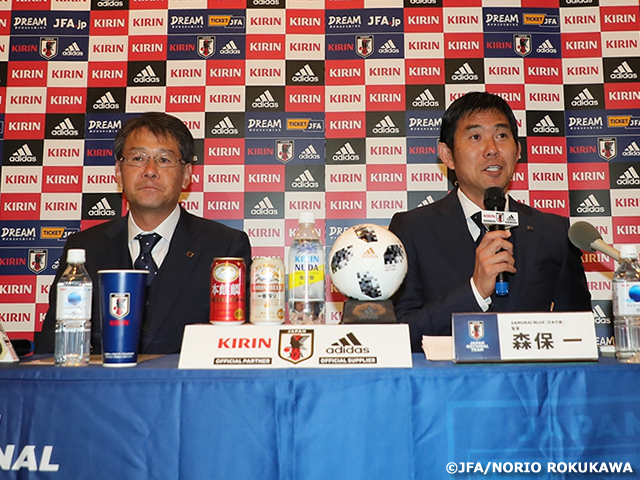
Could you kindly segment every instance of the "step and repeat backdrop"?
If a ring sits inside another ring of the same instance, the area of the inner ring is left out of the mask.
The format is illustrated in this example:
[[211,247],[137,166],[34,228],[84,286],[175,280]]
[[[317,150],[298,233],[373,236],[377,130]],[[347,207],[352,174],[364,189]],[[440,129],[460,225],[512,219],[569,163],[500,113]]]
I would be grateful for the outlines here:
[[[453,181],[435,154],[443,109],[466,91],[485,90],[504,96],[516,113],[523,154],[510,189],[516,199],[539,209],[594,223],[609,244],[640,243],[640,8],[635,0],[0,0],[0,124],[1,128],[0,243],[0,321],[12,337],[29,338],[39,329],[47,308],[47,295],[66,238],[74,232],[127,213],[114,177],[113,138],[125,119],[152,109],[180,116],[196,138],[198,157],[189,191],[181,197],[185,209],[247,231],[256,255],[285,255],[301,210],[313,210],[328,248],[345,228],[365,221],[386,225],[395,212],[428,204],[445,196]],[[611,280],[614,263],[601,254],[584,255],[600,342],[611,342]],[[343,297],[328,284],[328,321],[339,322]]]

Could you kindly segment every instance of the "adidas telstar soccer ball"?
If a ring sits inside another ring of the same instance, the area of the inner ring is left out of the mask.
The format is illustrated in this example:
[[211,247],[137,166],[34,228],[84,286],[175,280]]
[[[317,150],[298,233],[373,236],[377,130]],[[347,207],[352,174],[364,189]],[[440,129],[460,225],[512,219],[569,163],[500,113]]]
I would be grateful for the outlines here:
[[363,301],[378,300],[386,300],[392,296],[400,286],[407,272],[407,261],[405,249],[398,237],[384,227],[373,224],[362,224],[350,228],[343,232],[336,240],[329,255],[329,265],[332,282],[341,293],[350,298]]

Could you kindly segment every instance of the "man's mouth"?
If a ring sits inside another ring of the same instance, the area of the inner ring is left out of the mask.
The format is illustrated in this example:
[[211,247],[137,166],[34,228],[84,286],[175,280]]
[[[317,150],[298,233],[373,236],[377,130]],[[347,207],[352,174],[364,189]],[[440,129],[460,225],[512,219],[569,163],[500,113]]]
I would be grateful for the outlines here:
[[492,165],[488,167],[487,166],[486,171],[491,172],[496,172],[502,169],[500,168],[503,168],[497,165]]

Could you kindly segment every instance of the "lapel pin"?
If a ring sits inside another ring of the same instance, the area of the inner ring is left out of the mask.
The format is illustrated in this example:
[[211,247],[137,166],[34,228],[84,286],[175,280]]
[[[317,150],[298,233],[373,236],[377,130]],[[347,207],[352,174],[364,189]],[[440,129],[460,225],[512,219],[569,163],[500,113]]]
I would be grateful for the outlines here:
[[189,258],[193,258],[195,255],[195,253],[190,251],[189,250],[186,254]]
[[532,226],[528,225],[527,226],[527,231],[534,231],[534,228]]

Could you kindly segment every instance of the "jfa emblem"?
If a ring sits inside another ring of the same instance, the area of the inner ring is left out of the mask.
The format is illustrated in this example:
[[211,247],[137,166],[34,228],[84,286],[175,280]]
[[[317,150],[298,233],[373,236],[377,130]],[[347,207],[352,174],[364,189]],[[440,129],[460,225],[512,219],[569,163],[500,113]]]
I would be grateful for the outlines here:
[[286,163],[292,159],[294,152],[293,153],[294,142],[291,140],[284,141],[276,141],[276,156],[279,161]]
[[373,53],[374,43],[374,39],[373,35],[368,35],[364,36],[356,36],[356,50],[358,55],[364,58],[368,57]]
[[617,137],[609,137],[607,138],[598,138],[598,153],[600,157],[607,161],[613,159],[617,154]]
[[44,58],[48,60],[56,56],[58,52],[58,37],[40,37],[40,55]]
[[531,53],[532,49],[531,35],[514,34],[514,49],[517,54],[523,57],[528,55]]
[[33,272],[37,274],[45,270],[47,266],[47,258],[48,250],[44,249],[29,249],[29,257],[28,268]]
[[279,357],[295,365],[312,357],[314,350],[314,331],[306,329],[289,329],[280,331],[278,353]]
[[469,336],[475,340],[478,340],[484,337],[484,328],[483,321],[468,321],[468,330]]
[[120,319],[125,317],[129,314],[130,308],[130,293],[110,293],[110,312],[113,317]]
[[198,50],[198,54],[202,57],[206,59],[212,56],[215,52],[215,36],[198,36],[198,42],[197,46]]

